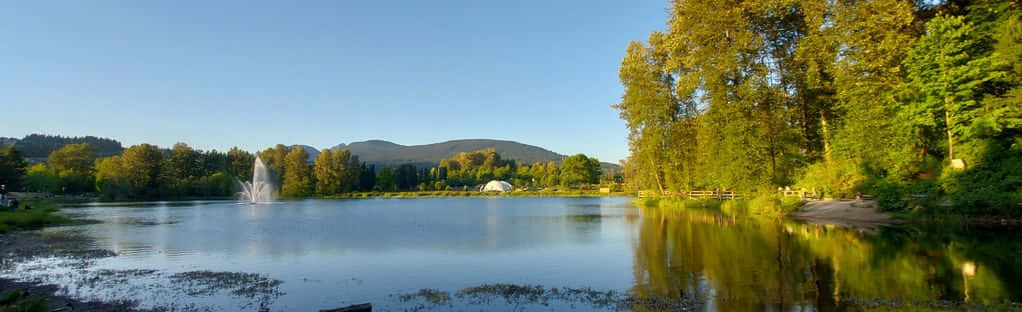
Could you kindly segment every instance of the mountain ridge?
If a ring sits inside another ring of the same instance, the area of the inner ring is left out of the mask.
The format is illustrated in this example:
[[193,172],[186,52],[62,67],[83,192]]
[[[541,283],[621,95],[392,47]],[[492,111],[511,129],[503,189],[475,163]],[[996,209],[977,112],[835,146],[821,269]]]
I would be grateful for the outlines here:
[[449,158],[461,152],[469,152],[493,148],[505,159],[512,159],[528,164],[539,162],[560,161],[565,156],[538,146],[507,140],[485,139],[465,139],[451,140],[435,143],[416,145],[404,145],[380,139],[369,140],[338,144],[329,149],[335,150],[346,149],[354,155],[358,155],[362,161],[380,166],[391,166],[403,164],[411,164],[419,166],[437,165],[442,159]]
[[[436,166],[441,160],[450,158],[461,152],[471,152],[493,148],[505,159],[519,161],[525,164],[554,161],[559,163],[566,156],[541,147],[509,140],[491,139],[459,139],[427,144],[411,145],[404,145],[381,139],[372,139],[338,144],[327,149],[335,150],[346,149],[366,163],[380,167],[393,167],[405,164],[410,164],[420,167]],[[120,154],[123,149],[120,142],[112,139],[91,137],[66,137],[49,135],[31,134],[22,139],[0,137],[0,146],[14,146],[25,154],[29,158],[35,158],[42,162],[50,152],[70,143],[87,142],[97,144],[100,148],[97,154],[102,157]],[[314,162],[321,150],[309,145],[292,144],[288,147],[303,146],[308,151],[308,162]],[[601,168],[618,168],[617,164],[602,162]]]

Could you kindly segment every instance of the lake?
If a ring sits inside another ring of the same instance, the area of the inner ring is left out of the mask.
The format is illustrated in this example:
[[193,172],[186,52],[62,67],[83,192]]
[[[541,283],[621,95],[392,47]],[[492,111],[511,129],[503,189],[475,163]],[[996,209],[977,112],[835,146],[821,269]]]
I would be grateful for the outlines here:
[[378,310],[649,310],[646,299],[666,300],[704,310],[832,310],[912,303],[941,308],[947,302],[990,303],[1022,300],[1022,232],[1011,229],[894,227],[873,234],[703,209],[671,210],[636,207],[627,197],[558,198],[554,197],[496,197],[486,198],[365,199],[284,201],[256,206],[229,201],[166,202],[91,204],[63,208],[65,214],[102,222],[46,229],[47,235],[70,233],[89,236],[91,247],[112,250],[118,255],[84,261],[67,258],[44,258],[20,263],[2,272],[1,276],[57,283],[73,296],[106,300],[131,299],[146,307],[172,307],[189,310],[256,310],[262,306],[274,311],[311,311],[369,302]]

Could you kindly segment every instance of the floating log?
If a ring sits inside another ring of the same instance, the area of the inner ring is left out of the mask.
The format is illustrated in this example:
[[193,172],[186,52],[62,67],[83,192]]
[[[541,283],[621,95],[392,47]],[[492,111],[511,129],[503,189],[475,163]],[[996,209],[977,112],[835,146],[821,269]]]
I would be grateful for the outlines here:
[[372,312],[372,307],[371,303],[365,303],[363,304],[358,304],[340,308],[332,309],[319,310],[319,312]]

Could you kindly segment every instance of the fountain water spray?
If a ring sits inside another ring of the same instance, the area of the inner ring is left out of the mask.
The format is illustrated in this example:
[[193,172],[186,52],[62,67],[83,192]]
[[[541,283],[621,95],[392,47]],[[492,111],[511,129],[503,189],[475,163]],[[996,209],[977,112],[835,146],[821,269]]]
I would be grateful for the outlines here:
[[251,182],[245,182],[239,181],[242,190],[239,194],[239,200],[248,201],[251,203],[270,202],[274,201],[275,197],[275,189],[269,178],[267,169],[259,157],[256,157],[253,170],[253,178]]

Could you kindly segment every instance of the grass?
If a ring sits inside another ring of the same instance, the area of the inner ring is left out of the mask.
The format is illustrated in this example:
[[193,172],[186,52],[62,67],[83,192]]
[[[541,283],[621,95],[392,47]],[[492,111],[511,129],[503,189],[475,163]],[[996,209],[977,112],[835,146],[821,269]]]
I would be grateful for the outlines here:
[[0,295],[0,311],[7,312],[7,311],[16,312],[37,312],[35,311],[43,312],[48,311],[47,305],[43,298],[35,296],[29,296],[20,290],[12,290]]
[[649,207],[694,209],[692,208],[698,208],[718,210],[727,214],[732,215],[750,214],[771,217],[782,217],[788,213],[798,210],[805,202],[797,198],[768,195],[769,196],[758,196],[754,198],[746,200],[703,200],[668,198],[641,198],[636,200],[637,205]]
[[[8,209],[4,208],[0,212],[0,234],[14,230],[21,230],[36,229],[48,226],[64,224],[70,221],[67,217],[55,214],[54,213],[59,209],[57,203],[50,201],[28,201],[21,203],[17,211],[12,212]],[[27,206],[31,206],[32,210],[23,210]]]

